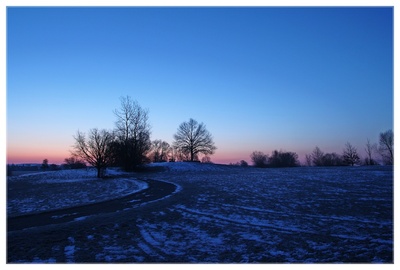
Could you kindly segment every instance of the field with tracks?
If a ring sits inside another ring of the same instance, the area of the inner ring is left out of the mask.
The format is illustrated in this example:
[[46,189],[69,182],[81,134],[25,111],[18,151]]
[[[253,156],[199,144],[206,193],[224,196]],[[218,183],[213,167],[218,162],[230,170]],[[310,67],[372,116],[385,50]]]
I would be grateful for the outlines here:
[[220,165],[183,163],[151,164],[152,172],[128,174],[112,170],[108,179],[96,180],[94,172],[86,170],[51,172],[7,178],[7,208],[8,222],[7,245],[7,262],[12,263],[43,262],[118,262],[141,263],[163,262],[238,263],[334,263],[338,262],[393,263],[393,168],[380,166],[329,168],[304,167],[283,169],[264,169],[233,167]]

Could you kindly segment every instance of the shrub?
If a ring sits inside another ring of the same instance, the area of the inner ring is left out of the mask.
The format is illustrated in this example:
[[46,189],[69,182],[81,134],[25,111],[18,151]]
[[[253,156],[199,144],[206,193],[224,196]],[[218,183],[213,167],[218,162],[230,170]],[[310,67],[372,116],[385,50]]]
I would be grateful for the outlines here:
[[250,156],[251,159],[255,167],[259,167],[262,168],[267,167],[267,164],[268,156],[266,155],[262,152],[258,151],[254,151]]

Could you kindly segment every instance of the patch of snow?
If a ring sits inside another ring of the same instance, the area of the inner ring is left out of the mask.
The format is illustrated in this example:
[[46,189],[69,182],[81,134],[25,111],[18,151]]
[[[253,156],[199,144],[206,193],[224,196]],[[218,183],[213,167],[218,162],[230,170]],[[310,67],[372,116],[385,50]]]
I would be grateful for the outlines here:
[[64,250],[65,258],[66,256],[66,261],[72,263],[74,262],[75,247],[74,242],[75,244],[75,239],[73,237],[69,237],[68,240],[70,244],[70,245],[65,246]]
[[132,251],[129,249],[127,250],[119,246],[111,245],[113,246],[104,246],[103,248],[103,252],[96,254],[96,260],[98,261],[113,262],[123,260],[127,258],[128,258],[127,254]]
[[197,209],[189,209],[182,205],[177,205],[176,208],[184,211],[185,212],[199,216],[199,219],[204,218],[208,220],[218,220],[226,222],[234,223],[247,226],[255,226],[268,228],[283,232],[296,232],[309,233],[313,234],[315,232],[301,229],[294,226],[291,226],[287,224],[284,224],[280,221],[275,221],[275,225],[266,220],[259,220],[258,218],[252,217],[247,216],[246,219],[244,216],[236,214],[228,214],[227,216],[208,212],[204,212]]
[[35,257],[32,262],[34,263],[38,263],[42,264],[43,263],[55,263],[57,262],[56,259],[52,258],[46,259],[41,259],[37,257]]
[[160,259],[161,259],[164,257],[162,256],[156,252],[147,244],[143,242],[139,242],[138,245],[138,247],[144,251],[147,255]]
[[160,244],[159,242],[154,240],[154,239],[147,230],[146,230],[142,228],[140,231],[140,233],[145,241],[151,245],[154,246],[159,246]]
[[75,215],[78,213],[70,213],[72,214],[57,215],[52,216],[51,218],[53,219],[57,219],[62,218],[68,216]]
[[88,216],[83,216],[81,217],[75,218],[74,221],[79,221],[84,220],[88,218]]

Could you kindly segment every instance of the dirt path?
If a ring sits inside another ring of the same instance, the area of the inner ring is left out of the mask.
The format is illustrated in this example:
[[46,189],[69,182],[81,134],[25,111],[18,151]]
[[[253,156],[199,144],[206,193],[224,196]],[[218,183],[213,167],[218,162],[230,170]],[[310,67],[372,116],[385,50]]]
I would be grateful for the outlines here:
[[29,228],[54,224],[58,224],[73,221],[82,220],[89,216],[108,213],[111,213],[137,207],[144,203],[158,200],[172,194],[176,191],[177,187],[176,185],[162,181],[147,179],[140,179],[148,184],[148,188],[136,193],[125,196],[124,197],[102,202],[63,209],[61,209],[34,214],[7,218],[7,230],[8,232],[26,229]]

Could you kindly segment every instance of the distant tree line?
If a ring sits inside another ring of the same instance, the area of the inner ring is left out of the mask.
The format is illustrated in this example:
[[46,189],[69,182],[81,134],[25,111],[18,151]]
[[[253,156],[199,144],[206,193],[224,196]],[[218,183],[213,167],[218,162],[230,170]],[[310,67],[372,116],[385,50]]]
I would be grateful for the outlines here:
[[44,159],[40,167],[42,169],[40,170],[47,171],[53,171],[62,169],[58,165],[53,163],[54,164],[49,164],[49,163],[48,159]]
[[6,176],[13,176],[13,172],[18,171],[30,171],[34,172],[38,171],[38,173],[41,169],[41,164],[7,164],[6,169]]
[[273,150],[270,156],[269,155],[259,151],[254,151],[250,156],[251,160],[253,163],[255,167],[265,168],[270,167],[278,168],[287,167],[295,167],[300,165],[297,154],[293,152],[287,152],[280,150],[282,151]]
[[240,162],[232,163],[228,164],[231,166],[249,167],[247,166],[249,166],[247,162],[248,161],[242,160]]
[[6,175],[9,176],[13,176],[13,172],[33,172],[48,171],[52,171],[61,170],[63,167],[53,163],[49,165],[49,161],[48,159],[44,159],[41,164],[7,164],[6,171]]
[[72,156],[73,157],[66,158],[65,157],[64,162],[62,165],[63,168],[66,169],[80,169],[85,168],[87,167],[84,160],[80,159],[76,157]]
[[122,167],[125,171],[132,171],[144,164],[149,162],[184,161],[199,161],[199,154],[205,155],[202,159],[203,162],[211,162],[209,155],[213,155],[216,149],[212,136],[208,131],[203,123],[199,123],[193,119],[182,123],[178,128],[177,132],[174,136],[175,141],[171,147],[167,142],[160,140],[150,141],[151,134],[148,114],[148,110],[143,109],[138,103],[128,96],[126,97],[121,97],[121,107],[114,111],[116,118],[115,126],[114,130],[98,129],[96,128],[89,130],[88,134],[78,131],[74,137],[75,141],[73,148],[72,155],[66,163],[72,168],[81,165],[82,162],[89,164],[97,169],[97,177],[103,177],[107,167],[114,166]]
[[306,164],[309,166],[346,166],[350,165],[353,166],[359,163],[360,159],[356,148],[351,145],[350,143],[346,143],[345,148],[342,155],[340,155],[334,152],[330,153],[324,153],[318,146],[314,149],[312,153],[306,155]]
[[306,164],[309,166],[338,166],[371,165],[376,165],[380,164],[389,165],[393,165],[393,130],[389,130],[379,134],[379,145],[375,144],[371,144],[370,140],[368,138],[364,148],[366,156],[363,160],[361,158],[356,148],[351,145],[350,143],[346,143],[345,147],[341,156],[335,153],[323,153],[317,146],[311,154],[306,155]]
[[[366,165],[376,165],[381,163],[387,165],[393,165],[393,130],[389,130],[379,134],[379,145],[375,144],[372,144],[368,138],[365,148],[366,157],[362,160],[356,148],[348,142],[345,145],[342,154],[338,154],[334,152],[330,153],[324,153],[318,146],[314,148],[311,154],[306,154],[306,166],[343,166]],[[287,152],[274,150],[270,156],[258,151],[254,151],[250,156],[252,162],[254,166],[263,168],[268,167],[294,167],[300,165],[297,154],[293,152]],[[381,157],[380,162],[379,161],[379,156]]]

